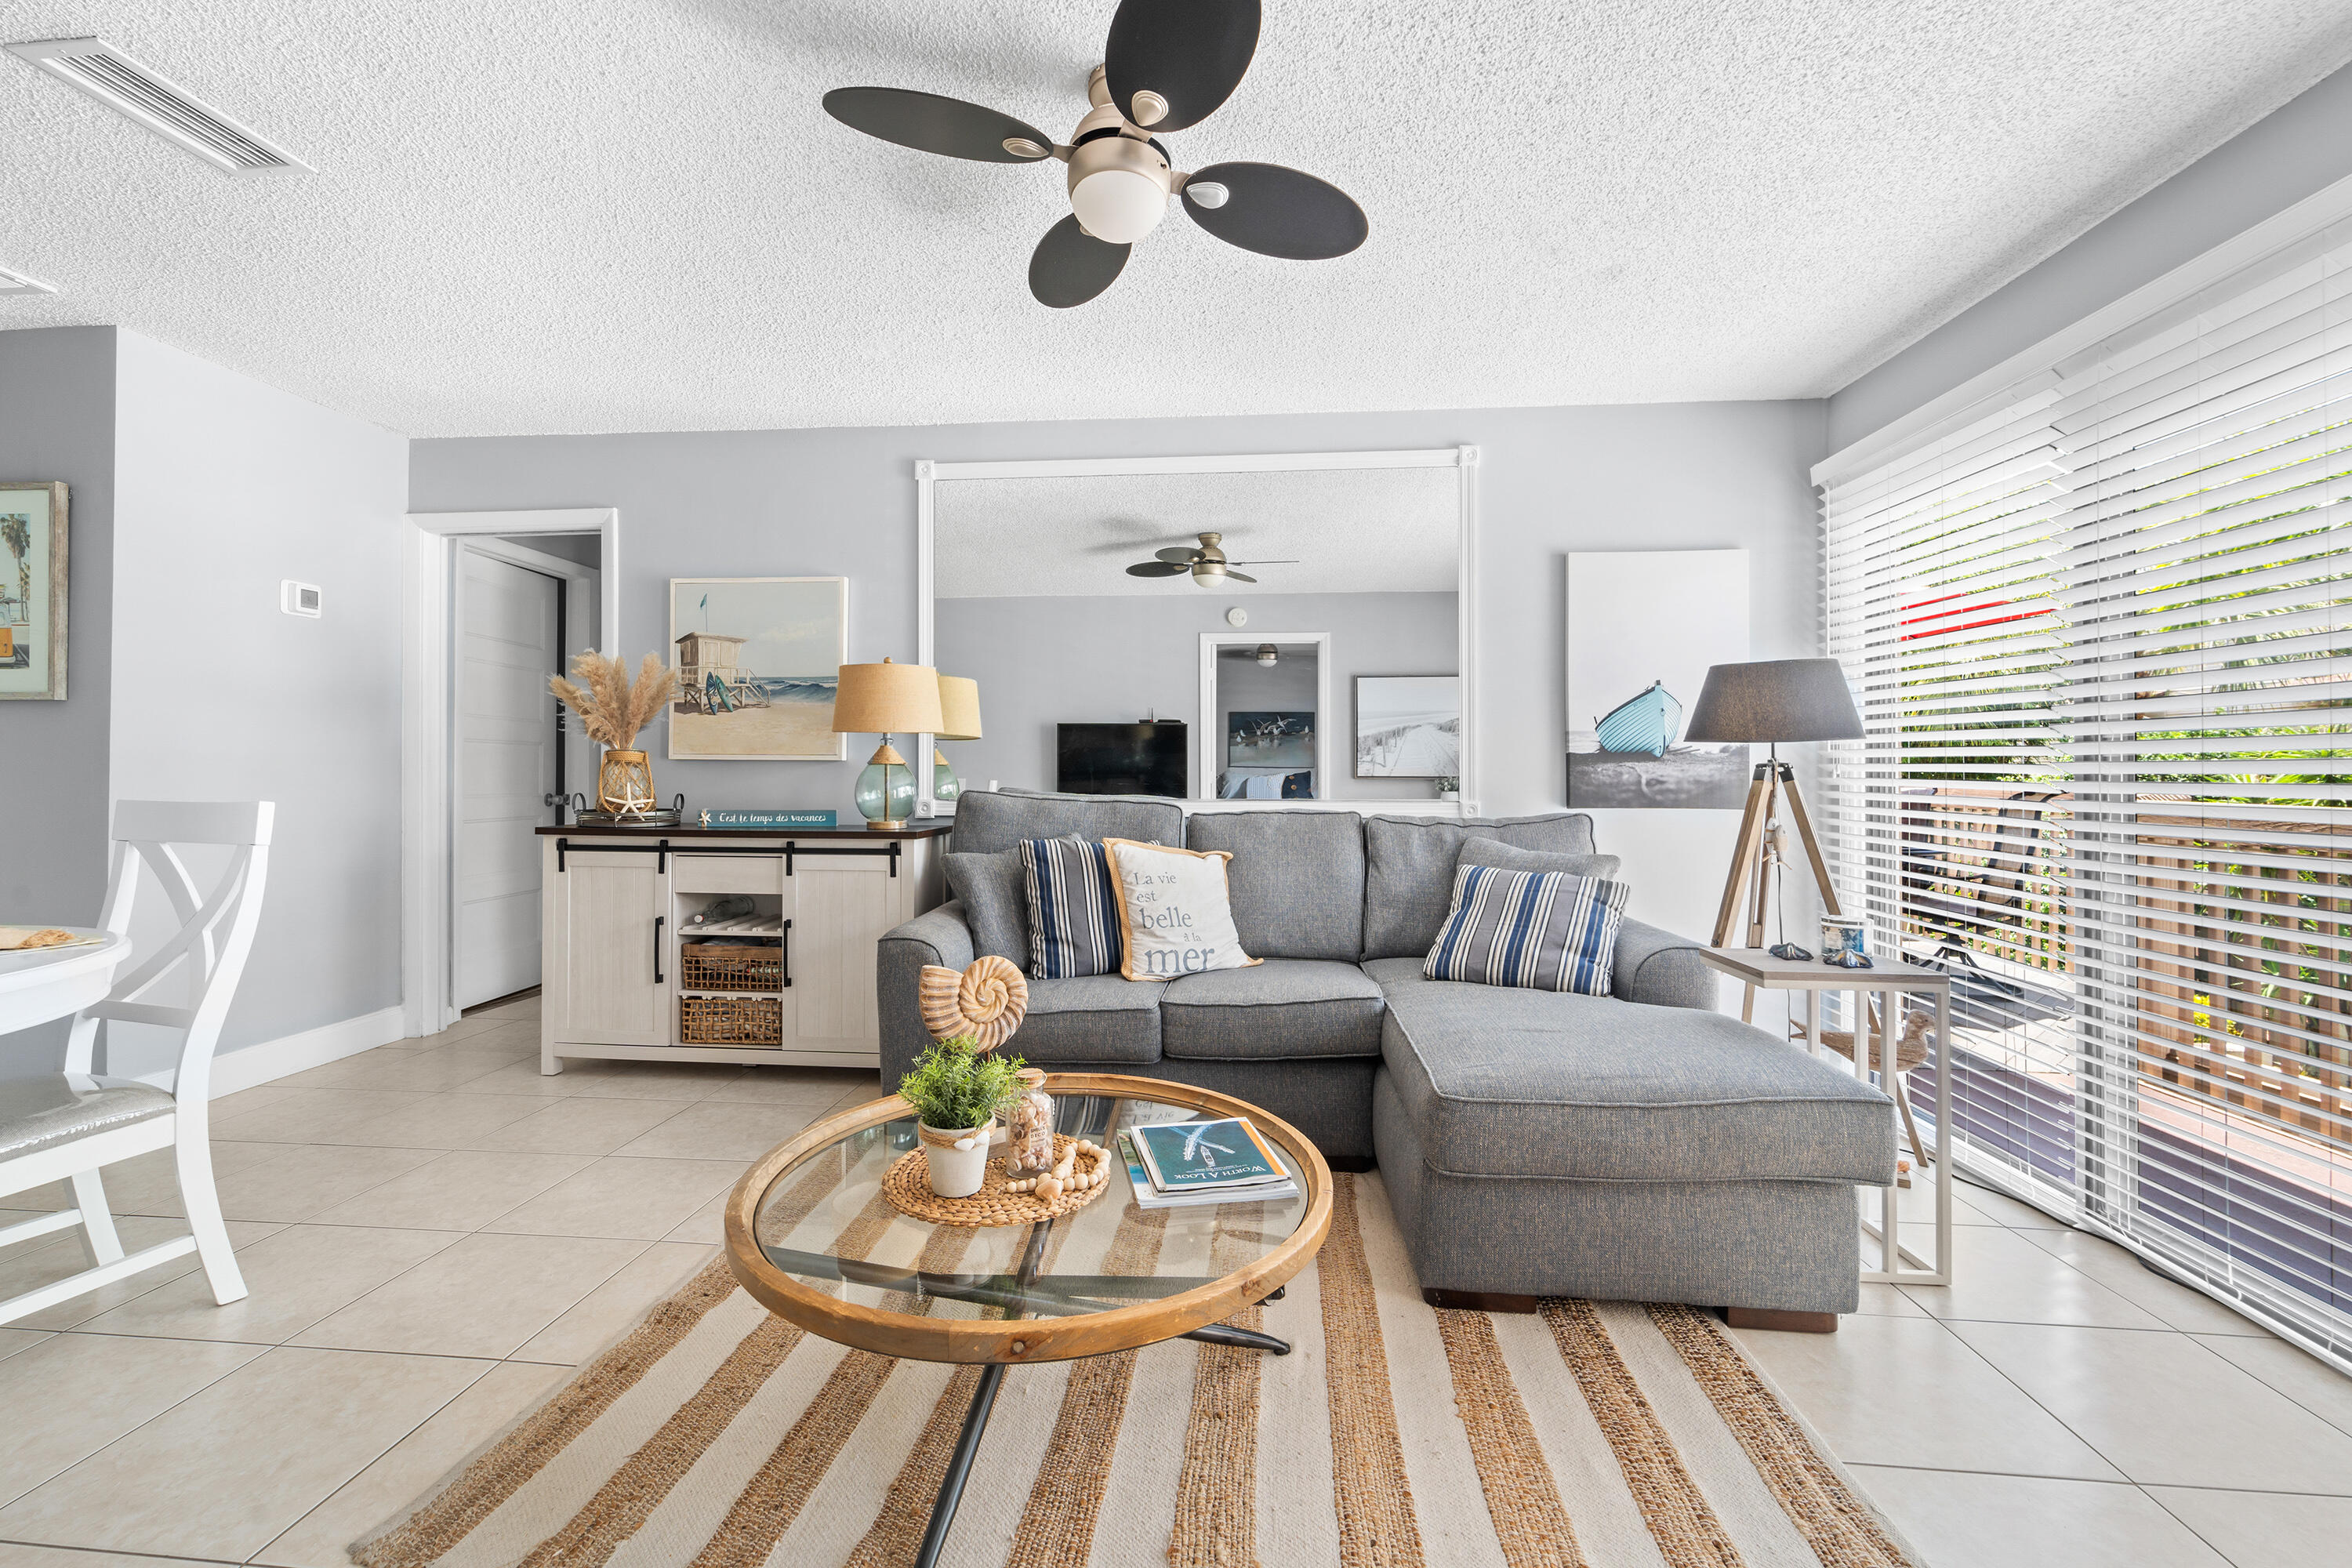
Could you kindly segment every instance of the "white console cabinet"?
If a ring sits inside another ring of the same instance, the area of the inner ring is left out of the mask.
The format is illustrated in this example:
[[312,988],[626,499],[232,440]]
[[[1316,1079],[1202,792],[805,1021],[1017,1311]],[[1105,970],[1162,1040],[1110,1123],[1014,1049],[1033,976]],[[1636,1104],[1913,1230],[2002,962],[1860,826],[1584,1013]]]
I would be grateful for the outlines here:
[[941,902],[943,826],[883,833],[861,829],[769,834],[687,828],[541,828],[544,866],[541,1071],[560,1073],[565,1058],[877,1067],[877,942],[886,931]]

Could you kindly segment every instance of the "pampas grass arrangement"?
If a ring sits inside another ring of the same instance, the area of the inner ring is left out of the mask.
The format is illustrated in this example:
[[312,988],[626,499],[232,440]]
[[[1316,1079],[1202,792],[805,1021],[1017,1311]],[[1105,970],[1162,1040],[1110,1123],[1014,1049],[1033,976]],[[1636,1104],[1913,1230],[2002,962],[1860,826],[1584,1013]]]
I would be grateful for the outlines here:
[[572,664],[572,680],[551,677],[551,690],[580,715],[589,738],[614,750],[631,750],[636,735],[674,696],[677,688],[676,672],[651,651],[645,655],[634,683],[623,660],[617,657],[607,659],[590,649],[578,654]]

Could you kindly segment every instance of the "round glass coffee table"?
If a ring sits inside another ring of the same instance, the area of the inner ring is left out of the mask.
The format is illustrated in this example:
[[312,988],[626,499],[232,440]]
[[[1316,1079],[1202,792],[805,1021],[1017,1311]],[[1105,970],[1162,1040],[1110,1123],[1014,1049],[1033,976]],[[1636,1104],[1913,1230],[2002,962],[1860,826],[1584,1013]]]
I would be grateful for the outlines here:
[[[1278,1297],[1322,1245],[1331,1218],[1331,1173],[1314,1145],[1289,1125],[1243,1100],[1191,1086],[1118,1075],[1052,1074],[1045,1085],[1056,1100],[1056,1130],[1113,1148],[1109,1184],[1089,1205],[1061,1218],[977,1229],[918,1220],[891,1207],[881,1190],[889,1167],[917,1145],[911,1108],[893,1095],[820,1121],[758,1161],[735,1187],[725,1215],[730,1267],[745,1289],[774,1313],[819,1336],[879,1354],[925,1361],[984,1364],[917,1561],[927,1567],[938,1558],[1007,1365],[1115,1353],[1180,1337],[1286,1354],[1281,1340],[1222,1321],[1252,1304]],[[1143,1209],[1117,1155],[1116,1132],[1129,1126],[1244,1116],[1281,1152],[1299,1190],[1286,1199]]]

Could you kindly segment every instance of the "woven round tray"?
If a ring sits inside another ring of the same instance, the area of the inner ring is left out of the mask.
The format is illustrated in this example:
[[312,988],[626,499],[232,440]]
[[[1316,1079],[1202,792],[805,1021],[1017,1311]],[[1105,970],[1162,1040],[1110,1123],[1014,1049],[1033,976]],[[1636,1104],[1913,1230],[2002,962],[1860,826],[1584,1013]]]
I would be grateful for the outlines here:
[[[1034,1194],[1009,1193],[1001,1153],[992,1154],[981,1191],[965,1198],[944,1198],[931,1191],[923,1151],[919,1146],[895,1162],[884,1178],[882,1194],[894,1207],[912,1217],[929,1222],[977,1228],[1027,1223],[1070,1215],[1097,1198],[1113,1184],[1109,1180],[1082,1192],[1066,1192],[1052,1202],[1040,1201]],[[1071,1136],[1057,1134],[1055,1140],[1055,1161],[1076,1142]]]

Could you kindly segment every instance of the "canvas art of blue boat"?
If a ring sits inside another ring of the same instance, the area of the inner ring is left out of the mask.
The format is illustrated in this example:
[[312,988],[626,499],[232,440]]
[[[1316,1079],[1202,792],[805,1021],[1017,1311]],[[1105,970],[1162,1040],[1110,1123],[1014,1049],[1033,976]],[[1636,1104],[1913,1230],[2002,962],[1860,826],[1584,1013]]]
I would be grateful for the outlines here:
[[1654,757],[1663,757],[1679,733],[1684,707],[1664,686],[1662,681],[1654,681],[1651,687],[1596,721],[1595,728],[1600,749],[1611,752],[1646,752]]

